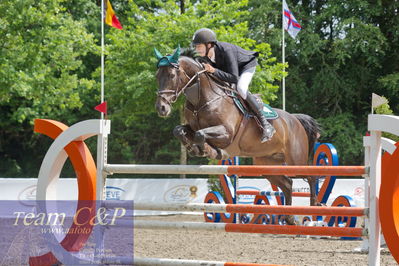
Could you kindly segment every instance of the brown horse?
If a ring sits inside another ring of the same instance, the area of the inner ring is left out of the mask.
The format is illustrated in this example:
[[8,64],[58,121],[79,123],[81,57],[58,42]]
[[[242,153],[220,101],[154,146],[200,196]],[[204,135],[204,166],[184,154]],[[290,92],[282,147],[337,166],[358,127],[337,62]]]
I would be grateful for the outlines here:
[[[179,47],[172,56],[163,56],[156,50],[158,61],[158,70],[156,76],[159,87],[156,108],[159,115],[163,117],[169,116],[171,112],[171,106],[183,92],[186,96],[184,115],[189,124],[176,126],[173,134],[186,146],[190,154],[196,156],[204,156],[215,159],[223,159],[235,156],[252,157],[255,165],[308,165],[309,153],[312,149],[319,135],[319,127],[316,121],[309,116],[302,114],[291,114],[282,110],[275,109],[279,117],[270,121],[277,131],[269,142],[261,143],[260,139],[261,135],[259,127],[253,118],[247,119],[234,104],[228,88],[222,86],[203,70],[202,65],[190,56],[181,56]],[[292,179],[286,176],[265,176],[269,181],[280,188],[284,193],[287,206],[292,204]],[[307,179],[310,187],[310,205],[316,205],[315,185],[316,179],[309,177],[302,177]],[[290,215],[285,221],[290,224],[294,224],[294,218]]]

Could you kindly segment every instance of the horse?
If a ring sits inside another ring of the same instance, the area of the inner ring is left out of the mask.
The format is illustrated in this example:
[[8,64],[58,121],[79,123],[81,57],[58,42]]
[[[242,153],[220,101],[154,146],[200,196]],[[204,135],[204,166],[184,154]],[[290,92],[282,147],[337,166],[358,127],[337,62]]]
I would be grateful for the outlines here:
[[[172,105],[183,92],[186,97],[184,111],[184,115],[188,124],[176,126],[173,132],[174,136],[178,138],[187,149],[190,155],[206,157],[214,159],[224,159],[235,156],[252,157],[255,165],[307,165],[315,143],[320,135],[320,128],[316,120],[306,114],[291,114],[283,110],[275,108],[278,118],[270,121],[276,131],[271,140],[262,144],[260,140],[261,134],[260,129],[256,121],[240,112],[233,102],[231,91],[227,86],[222,85],[212,77],[212,74],[205,72],[202,65],[188,52],[180,53],[180,47],[175,50],[173,55],[163,56],[158,50],[154,49],[158,62],[156,76],[158,87],[157,97],[155,106],[159,116],[168,117],[172,110]],[[279,187],[284,194],[286,205],[292,205],[292,178],[287,176],[264,176],[270,183]],[[310,189],[310,206],[318,205],[316,194],[316,179],[308,176],[302,176],[308,181]],[[286,216],[286,224],[296,224],[293,216]]]

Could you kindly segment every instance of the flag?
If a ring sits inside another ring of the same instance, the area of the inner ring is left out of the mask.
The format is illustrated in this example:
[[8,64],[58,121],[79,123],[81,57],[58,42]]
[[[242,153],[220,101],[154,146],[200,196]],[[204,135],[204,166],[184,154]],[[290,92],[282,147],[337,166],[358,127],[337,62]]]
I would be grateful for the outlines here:
[[109,0],[106,0],[105,4],[104,2],[104,11],[105,23],[109,25],[118,29],[122,29],[122,27],[115,13]]
[[284,29],[288,32],[291,37],[295,39],[297,34],[301,30],[301,26],[297,21],[290,10],[289,9],[287,4],[285,0],[283,0],[283,17]]
[[383,104],[388,103],[388,100],[384,97],[378,95],[374,93],[372,93],[372,108],[375,108]]
[[94,109],[100,112],[105,114],[106,116],[107,114],[107,102],[105,101],[95,107]]

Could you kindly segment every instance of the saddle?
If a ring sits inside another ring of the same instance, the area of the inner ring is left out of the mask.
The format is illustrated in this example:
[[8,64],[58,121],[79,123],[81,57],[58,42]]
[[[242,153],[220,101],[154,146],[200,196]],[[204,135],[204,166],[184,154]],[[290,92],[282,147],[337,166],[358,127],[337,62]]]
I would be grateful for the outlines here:
[[[235,86],[230,86],[230,84],[226,82],[220,80],[213,76],[211,76],[214,81],[223,88],[226,94],[227,95],[232,98],[235,105],[244,116],[249,118],[256,117],[248,107],[246,102],[238,93]],[[259,104],[263,104],[263,110],[262,108],[263,114],[267,120],[273,120],[278,118],[278,115],[271,106],[263,102],[259,94],[254,94],[254,95],[259,103]]]
[[[232,97],[233,101],[236,106],[244,116],[251,118],[256,116],[250,111],[250,110],[247,105],[247,104],[244,99],[236,93],[235,92],[226,92],[230,97]],[[265,103],[263,103],[259,95],[255,95],[257,99],[260,104],[263,104],[263,115],[269,120],[273,120],[278,118],[278,115],[273,108],[269,105]]]

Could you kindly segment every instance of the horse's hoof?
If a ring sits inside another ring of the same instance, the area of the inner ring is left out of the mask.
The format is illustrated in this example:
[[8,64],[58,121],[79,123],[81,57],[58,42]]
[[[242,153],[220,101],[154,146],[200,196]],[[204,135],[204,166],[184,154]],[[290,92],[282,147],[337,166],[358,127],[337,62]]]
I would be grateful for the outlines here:
[[173,131],[173,135],[178,138],[179,138],[186,135],[186,132],[183,126],[176,126]]
[[193,157],[205,157],[206,155],[204,151],[203,151],[199,145],[193,144],[195,145],[190,146],[190,149],[187,149],[189,155]]
[[200,150],[198,146],[196,145],[189,145],[191,146],[186,146],[186,150],[187,150],[189,156],[194,157],[198,157],[200,153]]
[[294,216],[290,215],[288,216],[286,216],[285,220],[287,225],[298,225],[297,221],[295,220]]
[[205,142],[205,136],[202,132],[198,131],[197,131],[194,136],[193,141],[194,143],[199,144],[204,144]]
[[191,157],[196,157],[196,153],[191,149],[192,150],[186,150],[188,151],[188,155]]

